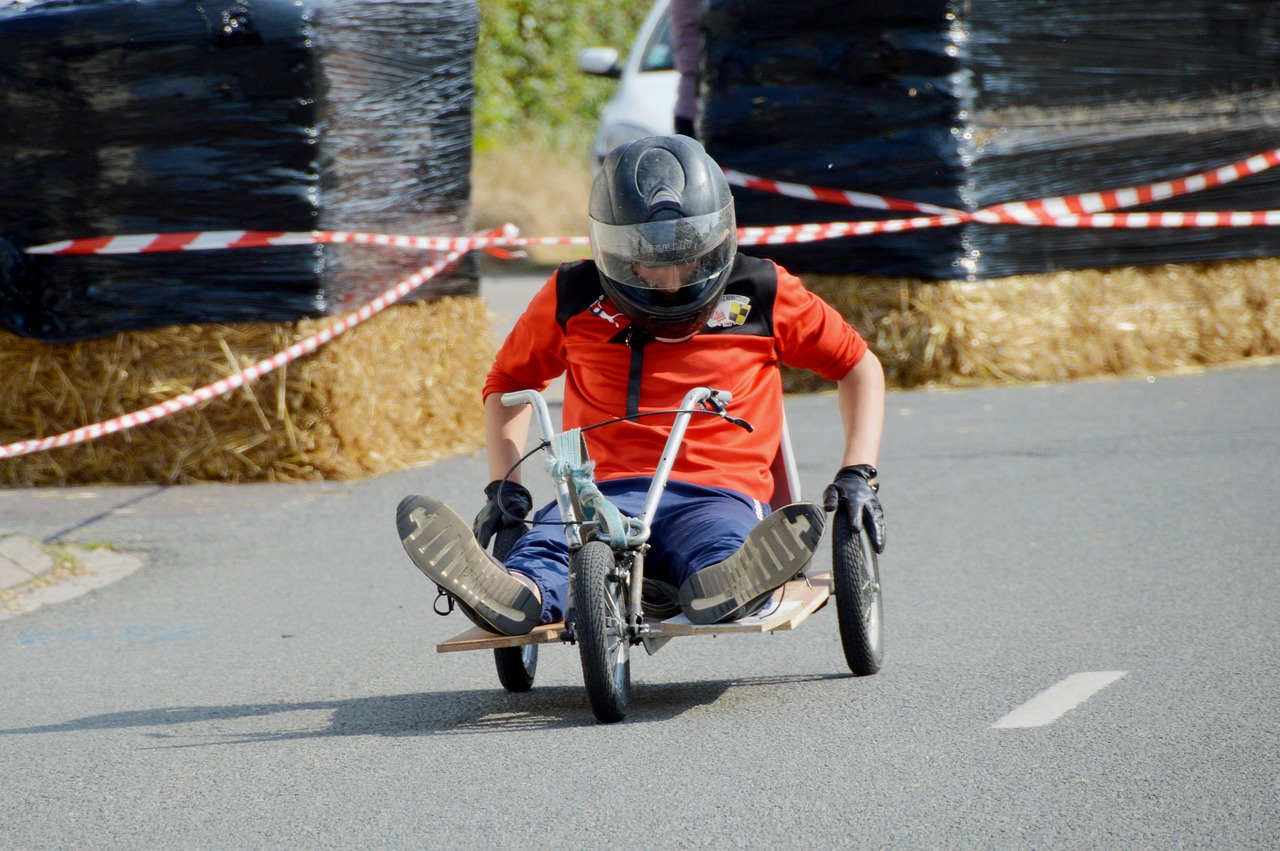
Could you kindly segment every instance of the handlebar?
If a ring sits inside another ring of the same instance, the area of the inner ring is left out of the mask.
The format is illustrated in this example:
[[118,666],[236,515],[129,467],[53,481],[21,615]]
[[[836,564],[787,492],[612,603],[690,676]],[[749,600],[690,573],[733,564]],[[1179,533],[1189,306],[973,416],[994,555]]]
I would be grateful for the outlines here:
[[534,409],[535,418],[541,432],[540,437],[544,440],[549,440],[554,435],[555,431],[545,399],[540,392],[529,389],[505,393],[501,396],[502,405],[509,407],[516,407],[523,404],[530,404]]
[[[710,407],[715,414],[749,431],[753,428],[746,421],[726,415],[725,411],[732,398],[731,392],[707,387],[695,387],[688,391],[675,414],[675,419],[653,476],[640,519],[640,527],[635,534],[627,537],[634,543],[641,543],[648,538],[650,526],[674,464],[690,418],[700,408]],[[536,390],[522,390],[503,394],[500,399],[504,406],[511,407],[527,404],[532,406],[545,451],[554,459],[555,451],[552,439],[556,433],[545,398]],[[571,518],[573,511],[567,481],[557,479],[557,497],[563,518]],[[566,529],[571,545],[580,542],[577,529],[571,525]]]
[[[527,389],[502,394],[501,401],[504,406],[511,407],[527,404],[534,408],[534,415],[543,440],[549,440],[556,433],[545,398],[538,391]],[[725,410],[732,399],[730,391],[704,387],[695,387],[687,392],[680,406],[686,421],[689,415],[687,412],[704,403],[709,403],[716,412],[735,424],[750,430],[753,428],[742,419],[725,416]]]

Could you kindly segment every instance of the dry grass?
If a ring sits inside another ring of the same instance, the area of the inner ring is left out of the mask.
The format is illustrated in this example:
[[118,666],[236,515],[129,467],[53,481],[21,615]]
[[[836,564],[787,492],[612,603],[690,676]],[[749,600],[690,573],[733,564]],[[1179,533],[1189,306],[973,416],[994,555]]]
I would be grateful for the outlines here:
[[[58,485],[92,483],[239,481],[284,481],[357,478],[417,465],[478,447],[483,429],[479,393],[494,350],[490,319],[484,303],[475,298],[447,298],[436,301],[402,303],[341,336],[321,350],[228,395],[146,425],[79,445],[0,461],[0,481],[10,485]],[[328,322],[307,320],[295,323],[184,326],[126,333],[91,342],[49,345],[0,332],[0,443],[53,435],[156,404],[226,376],[315,333]]]
[[[587,213],[591,177],[587,151],[579,145],[564,144],[553,146],[535,139],[511,142],[493,149],[477,152],[473,169],[473,215],[477,229],[515,223],[523,237],[573,237],[587,235]],[[580,246],[546,246],[529,248],[530,260],[543,265],[553,265],[584,256],[584,248]]]

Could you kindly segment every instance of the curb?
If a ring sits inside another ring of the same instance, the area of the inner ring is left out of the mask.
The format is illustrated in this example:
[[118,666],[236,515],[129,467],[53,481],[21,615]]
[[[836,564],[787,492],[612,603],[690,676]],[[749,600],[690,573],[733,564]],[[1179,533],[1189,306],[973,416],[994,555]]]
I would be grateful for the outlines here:
[[75,598],[132,574],[144,564],[140,557],[103,548],[91,548],[68,545],[49,547],[28,536],[19,534],[0,534],[0,622],[42,607]]
[[10,591],[21,587],[52,572],[56,566],[54,558],[34,539],[24,535],[8,535],[0,538],[0,591]]

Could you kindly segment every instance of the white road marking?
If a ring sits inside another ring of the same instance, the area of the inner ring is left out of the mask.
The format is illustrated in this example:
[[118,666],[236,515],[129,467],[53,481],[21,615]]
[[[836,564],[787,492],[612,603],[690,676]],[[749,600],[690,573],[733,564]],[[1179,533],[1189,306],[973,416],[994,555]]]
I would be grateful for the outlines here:
[[1095,694],[1126,675],[1126,671],[1098,671],[1075,674],[1047,689],[1012,711],[995,723],[992,727],[1002,729],[1036,727],[1051,724],[1067,712],[1083,703]]

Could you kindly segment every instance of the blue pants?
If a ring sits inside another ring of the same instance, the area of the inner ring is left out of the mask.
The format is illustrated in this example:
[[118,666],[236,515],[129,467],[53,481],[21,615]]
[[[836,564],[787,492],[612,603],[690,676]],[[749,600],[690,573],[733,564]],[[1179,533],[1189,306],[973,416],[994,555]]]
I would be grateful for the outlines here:
[[[740,548],[750,531],[770,510],[759,501],[732,490],[669,481],[653,520],[644,576],[680,587],[687,578],[700,569],[721,562]],[[558,506],[554,501],[537,512],[531,530],[518,541],[505,560],[506,567],[533,580],[542,592],[542,624],[564,620],[568,589],[568,548]],[[646,476],[597,483],[602,493],[627,516],[640,517],[651,480]]]

